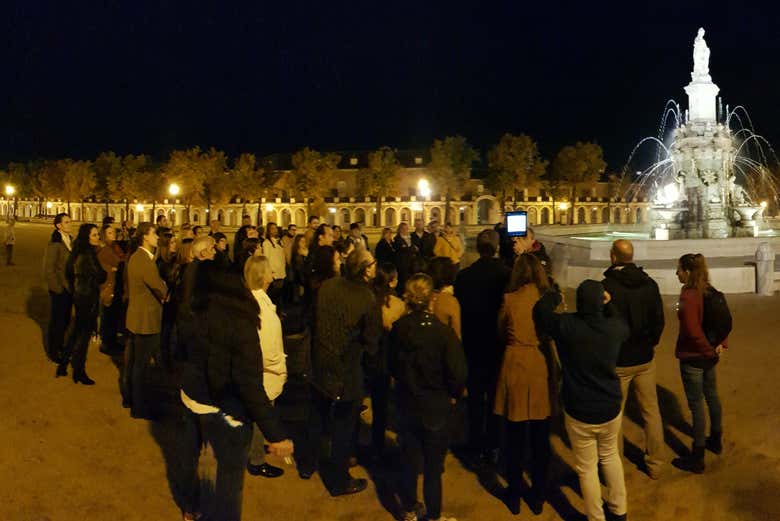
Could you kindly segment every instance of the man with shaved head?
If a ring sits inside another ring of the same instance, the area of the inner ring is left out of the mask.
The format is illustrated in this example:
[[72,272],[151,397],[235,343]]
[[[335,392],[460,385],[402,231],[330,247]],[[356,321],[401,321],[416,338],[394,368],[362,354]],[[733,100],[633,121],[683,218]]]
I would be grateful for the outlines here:
[[[624,409],[629,389],[632,384],[644,423],[646,450],[645,462],[648,475],[654,480],[660,477],[664,460],[664,447],[663,430],[656,390],[656,370],[654,358],[654,350],[660,339],[664,326],[663,305],[656,282],[639,267],[634,264],[632,242],[622,239],[613,242],[610,254],[612,266],[604,273],[603,285],[612,297],[612,302],[630,327],[630,336],[622,345],[617,364],[616,372],[621,381],[622,399],[622,409]],[[621,453],[623,446],[622,433],[619,439]]]

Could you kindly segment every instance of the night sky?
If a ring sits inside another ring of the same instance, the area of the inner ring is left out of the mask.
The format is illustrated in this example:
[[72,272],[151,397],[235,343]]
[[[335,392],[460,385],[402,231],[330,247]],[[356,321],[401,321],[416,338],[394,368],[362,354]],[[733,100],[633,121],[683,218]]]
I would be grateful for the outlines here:
[[386,144],[400,148],[428,148],[433,138],[459,133],[484,152],[503,132],[528,133],[538,140],[545,156],[551,157],[560,146],[579,140],[595,140],[603,146],[611,169],[620,167],[639,138],[656,133],[664,103],[671,97],[688,104],[682,88],[691,80],[693,39],[699,26],[704,26],[711,53],[710,71],[727,104],[746,104],[759,133],[780,144],[780,8],[775,1],[755,9],[736,2],[680,6],[680,2],[656,2],[637,8],[638,2],[574,2],[575,6],[549,1],[415,3],[397,2],[308,3],[248,2],[158,3],[125,0],[100,2],[22,2],[4,5],[0,24],[2,67],[0,83],[0,161],[55,157],[94,158],[101,150],[166,156],[171,149],[195,145],[219,147],[230,154],[291,152],[305,145],[329,150],[370,149]]

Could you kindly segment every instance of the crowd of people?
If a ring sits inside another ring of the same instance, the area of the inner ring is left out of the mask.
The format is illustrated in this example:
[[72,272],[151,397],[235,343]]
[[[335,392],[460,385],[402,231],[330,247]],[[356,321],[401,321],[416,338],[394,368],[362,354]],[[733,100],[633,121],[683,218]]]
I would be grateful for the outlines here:
[[[444,459],[452,444],[452,412],[465,401],[468,426],[464,452],[472,466],[497,472],[499,461],[506,465],[505,504],[516,515],[523,495],[534,514],[541,514],[547,495],[552,417],[562,415],[589,520],[625,519],[628,507],[622,462],[622,413],[632,387],[644,421],[646,473],[659,480],[665,467],[663,432],[656,390],[655,350],[664,328],[664,308],[656,283],[634,262],[631,242],[615,240],[603,281],[585,280],[576,291],[576,313],[567,312],[563,295],[551,275],[551,261],[531,230],[526,237],[508,238],[500,227],[481,231],[475,239],[479,260],[461,267],[465,246],[450,224],[401,223],[395,233],[387,227],[373,249],[357,222],[345,234],[311,216],[304,231],[291,224],[282,232],[274,222],[258,229],[246,215],[231,248],[219,225],[170,228],[165,217],[136,226],[82,223],[73,239],[69,215],[58,214],[46,253],[45,270],[52,305],[46,349],[59,377],[71,374],[74,383],[94,385],[86,370],[88,345],[94,333],[100,336],[100,352],[122,358],[121,399],[134,418],[157,420],[164,412],[153,391],[159,375],[177,390],[180,425],[178,458],[185,520],[201,519],[197,460],[204,443],[211,447],[217,459],[214,520],[240,520],[244,475],[278,478],[285,470],[266,461],[266,453],[294,462],[300,479],[310,479],[316,471],[333,497],[361,492],[368,484],[349,472],[358,454],[360,415],[366,397],[371,397],[371,438],[366,452],[374,463],[385,464],[387,425],[396,426],[402,466],[398,496],[404,521],[453,519],[442,515]],[[688,253],[679,259],[677,274],[683,287],[677,311],[680,325],[676,353],[693,421],[694,440],[691,454],[673,460],[674,466],[696,473],[704,472],[704,449],[722,453],[721,409],[716,387],[716,365],[727,343],[725,298],[710,285],[704,257]],[[423,474],[423,503],[417,496],[418,468]],[[530,454],[528,494],[522,472]],[[704,402],[709,407],[710,431],[707,437]],[[607,487],[602,499],[599,465]]]

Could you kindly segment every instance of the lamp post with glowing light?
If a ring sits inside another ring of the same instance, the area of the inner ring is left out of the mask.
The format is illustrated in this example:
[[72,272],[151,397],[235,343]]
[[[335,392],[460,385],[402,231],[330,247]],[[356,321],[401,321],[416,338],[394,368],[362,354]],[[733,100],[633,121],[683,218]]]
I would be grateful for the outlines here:
[[[168,193],[173,199],[173,208],[175,213],[176,197],[180,194],[180,186],[176,183],[171,183],[168,188]],[[174,213],[174,218],[171,224],[172,226],[176,224],[176,216]]]
[[418,196],[422,199],[420,209],[422,213],[422,218],[424,222],[426,218],[425,215],[425,208],[424,204],[426,200],[430,200],[431,195],[432,191],[429,181],[425,178],[421,178],[418,182],[417,187]]
[[[558,203],[558,207],[561,212],[566,211],[570,208],[570,203],[566,201]],[[559,222],[560,224],[564,224],[562,216],[559,216]]]
[[11,216],[16,217],[16,206],[15,191],[15,187],[8,183],[5,187],[5,193],[7,197],[11,202],[12,205],[11,210],[7,212],[7,220],[10,220]]

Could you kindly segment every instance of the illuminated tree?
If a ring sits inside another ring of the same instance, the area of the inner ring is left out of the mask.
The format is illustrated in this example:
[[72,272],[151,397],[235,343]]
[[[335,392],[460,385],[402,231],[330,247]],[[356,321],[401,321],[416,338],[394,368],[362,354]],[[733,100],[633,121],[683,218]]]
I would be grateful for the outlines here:
[[429,166],[433,177],[439,188],[445,190],[445,222],[451,222],[451,200],[454,193],[460,192],[459,188],[465,184],[470,177],[472,163],[478,160],[479,155],[462,136],[450,136],[440,140],[435,140],[430,150],[431,160]]
[[507,192],[511,192],[516,200],[517,192],[527,188],[535,187],[539,185],[548,165],[548,161],[541,159],[536,142],[530,137],[524,134],[518,135],[504,134],[499,143],[488,152],[488,163],[490,171],[485,183],[492,191],[500,196],[502,213],[504,210],[507,196]]
[[361,194],[372,196],[376,198],[376,210],[377,220],[382,214],[382,198],[391,194],[397,187],[400,173],[402,168],[396,156],[396,151],[388,147],[383,147],[368,154],[368,167],[360,171],[358,175],[358,189]]

